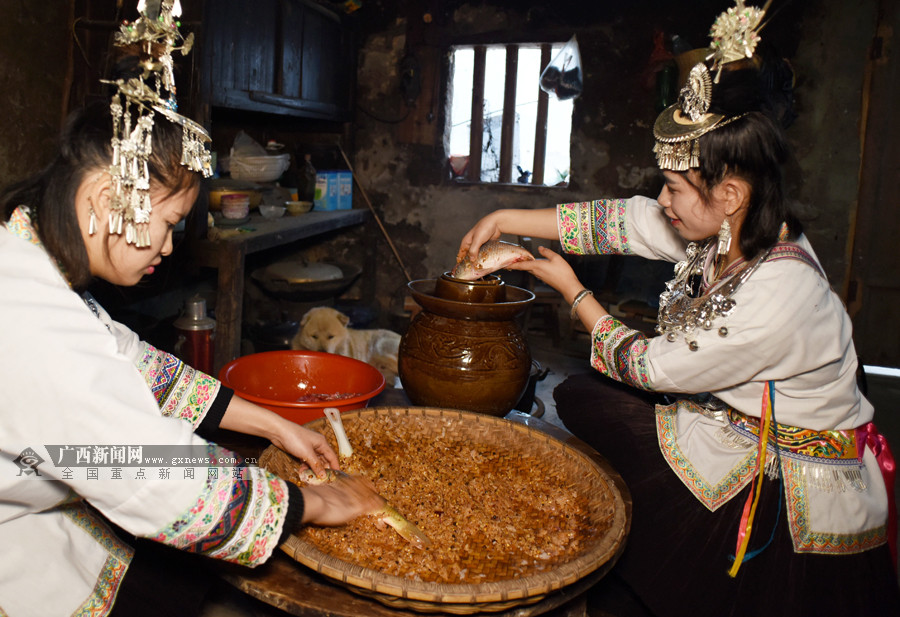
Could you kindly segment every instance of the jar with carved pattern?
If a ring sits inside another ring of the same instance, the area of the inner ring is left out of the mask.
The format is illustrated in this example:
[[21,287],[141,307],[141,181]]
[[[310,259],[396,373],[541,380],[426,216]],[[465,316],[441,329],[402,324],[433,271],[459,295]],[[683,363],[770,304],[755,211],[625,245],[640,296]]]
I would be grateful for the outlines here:
[[535,298],[531,291],[508,285],[493,275],[477,281],[460,281],[445,274],[439,279],[426,279],[409,282],[408,286],[413,298],[421,307],[401,340],[398,358],[399,376],[406,393],[413,405],[467,410],[501,417],[507,414],[520,399],[528,384],[532,361],[526,337],[516,320]]

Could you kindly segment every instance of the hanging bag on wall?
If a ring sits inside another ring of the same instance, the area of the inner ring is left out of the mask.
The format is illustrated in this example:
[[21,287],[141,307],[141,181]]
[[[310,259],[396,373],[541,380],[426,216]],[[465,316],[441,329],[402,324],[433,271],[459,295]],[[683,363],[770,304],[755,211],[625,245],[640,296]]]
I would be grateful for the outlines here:
[[542,72],[540,79],[540,86],[542,90],[555,95],[560,101],[574,99],[582,93],[583,87],[582,71],[580,54],[576,36],[572,37]]

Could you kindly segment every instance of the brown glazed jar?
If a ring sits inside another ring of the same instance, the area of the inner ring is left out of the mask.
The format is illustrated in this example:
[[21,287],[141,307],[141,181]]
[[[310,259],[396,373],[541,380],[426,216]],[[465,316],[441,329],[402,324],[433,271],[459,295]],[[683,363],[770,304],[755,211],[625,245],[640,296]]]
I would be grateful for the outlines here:
[[505,282],[495,275],[491,275],[472,281],[463,280],[452,277],[448,272],[434,281],[434,295],[440,298],[459,302],[476,303],[482,304],[504,302],[506,298],[506,287]]
[[[497,288],[472,290],[472,282],[456,280],[445,274],[440,280],[430,279],[412,281],[408,285],[414,299],[422,308],[401,340],[398,361],[400,379],[407,396],[414,405],[467,410],[501,417],[507,414],[520,399],[527,385],[531,368],[531,356],[525,335],[515,320],[535,298],[531,291],[503,284],[497,277],[487,278]],[[461,301],[453,298],[476,298],[487,301]]]

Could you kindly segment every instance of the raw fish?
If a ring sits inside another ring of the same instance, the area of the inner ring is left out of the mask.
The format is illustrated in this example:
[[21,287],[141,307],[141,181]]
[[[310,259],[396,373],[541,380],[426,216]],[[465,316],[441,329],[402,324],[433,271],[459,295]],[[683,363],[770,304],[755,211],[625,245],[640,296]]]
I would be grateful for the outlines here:
[[463,280],[474,280],[485,276],[517,262],[534,260],[534,256],[526,249],[519,245],[499,240],[492,240],[483,244],[479,251],[478,258],[474,261],[467,255],[455,265],[450,274],[453,278]]

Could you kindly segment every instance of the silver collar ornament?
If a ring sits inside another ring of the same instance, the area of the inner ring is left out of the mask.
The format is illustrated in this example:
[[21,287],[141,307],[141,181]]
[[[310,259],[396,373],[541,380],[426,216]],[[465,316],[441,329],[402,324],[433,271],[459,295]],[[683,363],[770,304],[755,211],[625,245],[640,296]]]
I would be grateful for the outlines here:
[[[711,331],[715,326],[715,321],[732,313],[736,305],[733,295],[767,258],[771,251],[765,251],[749,262],[745,262],[734,272],[721,281],[715,281],[705,293],[691,288],[706,275],[711,256],[716,253],[717,239],[713,237],[702,246],[691,242],[686,249],[686,259],[676,264],[674,279],[666,283],[666,290],[661,293],[656,333],[665,336],[667,341],[674,342],[681,336],[692,351],[698,351],[697,334],[701,331]],[[728,328],[722,324],[717,332],[723,338],[728,335]]]

